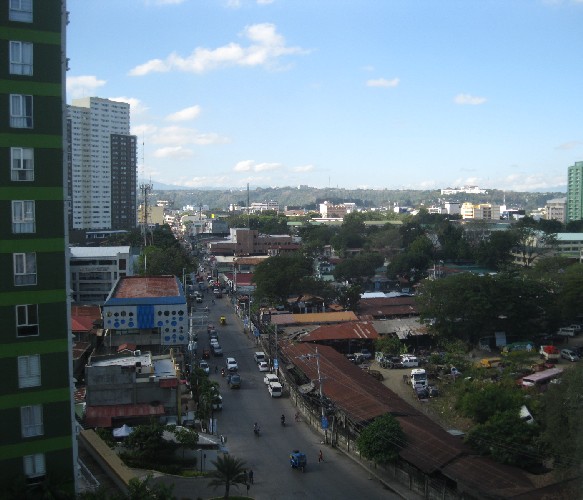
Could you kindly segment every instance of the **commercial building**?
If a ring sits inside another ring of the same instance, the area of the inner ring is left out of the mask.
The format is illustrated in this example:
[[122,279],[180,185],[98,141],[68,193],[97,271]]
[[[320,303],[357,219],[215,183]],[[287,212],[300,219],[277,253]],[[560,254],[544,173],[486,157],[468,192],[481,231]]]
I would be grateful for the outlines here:
[[75,442],[72,398],[70,306],[68,302],[69,279],[67,253],[68,242],[65,205],[67,171],[64,153],[65,95],[65,49],[66,3],[62,0],[20,0],[0,3],[0,36],[3,56],[0,71],[0,155],[2,159],[0,173],[0,314],[2,324],[0,370],[3,376],[0,392],[0,486],[5,496],[21,487],[35,488],[46,480],[71,494],[75,491],[77,454]]
[[567,205],[567,198],[558,198],[556,199],[547,200],[545,207],[546,216],[544,217],[548,220],[557,220],[562,223],[566,223]]
[[583,161],[577,162],[568,168],[567,204],[567,222],[583,219]]
[[114,247],[70,247],[71,290],[73,302],[77,304],[91,304],[100,305],[104,303],[119,278],[133,275],[133,258],[130,246],[118,246]]
[[96,97],[73,99],[73,105],[68,107],[68,130],[70,146],[69,183],[69,195],[71,200],[70,227],[75,230],[94,229],[131,230],[137,226],[137,137],[130,135],[130,104]]

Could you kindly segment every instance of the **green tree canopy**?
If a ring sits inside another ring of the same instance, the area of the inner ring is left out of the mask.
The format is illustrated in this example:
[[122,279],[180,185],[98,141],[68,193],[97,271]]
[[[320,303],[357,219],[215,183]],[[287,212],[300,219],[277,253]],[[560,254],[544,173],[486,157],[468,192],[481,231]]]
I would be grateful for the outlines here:
[[406,437],[398,421],[391,414],[387,413],[376,419],[362,430],[357,440],[357,447],[364,457],[373,461],[379,464],[386,464],[395,461],[398,457],[399,450],[405,446],[406,442]]
[[458,398],[456,406],[464,416],[471,418],[481,424],[485,422],[497,413],[507,411],[512,411],[518,414],[521,405],[523,401],[523,395],[512,386],[502,386],[489,383],[483,383],[470,381],[466,383],[465,391]]

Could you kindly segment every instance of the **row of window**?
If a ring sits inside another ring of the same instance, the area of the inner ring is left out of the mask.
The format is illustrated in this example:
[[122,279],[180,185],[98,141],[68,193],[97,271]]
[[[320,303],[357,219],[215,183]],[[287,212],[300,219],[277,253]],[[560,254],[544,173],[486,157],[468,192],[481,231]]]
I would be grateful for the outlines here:
[[[11,148],[11,181],[34,181],[34,154],[31,148]],[[10,41],[10,73],[31,76],[33,69],[33,43]],[[10,95],[10,126],[20,128],[32,128],[32,96]],[[18,357],[19,388],[31,387],[40,385],[40,355]],[[21,407],[21,431],[23,437],[39,436],[44,434],[42,405]],[[15,284],[36,284],[36,254],[14,254],[14,276]],[[36,305],[18,305],[16,308],[18,336],[38,335],[38,314]],[[9,0],[9,20],[29,23],[33,22],[33,0]],[[34,227],[34,202],[22,201],[13,203],[13,230],[15,230],[14,224],[26,224],[18,228],[30,229],[30,216]],[[32,478],[44,476],[46,472],[45,454],[40,453],[23,456],[23,469],[26,476]]]

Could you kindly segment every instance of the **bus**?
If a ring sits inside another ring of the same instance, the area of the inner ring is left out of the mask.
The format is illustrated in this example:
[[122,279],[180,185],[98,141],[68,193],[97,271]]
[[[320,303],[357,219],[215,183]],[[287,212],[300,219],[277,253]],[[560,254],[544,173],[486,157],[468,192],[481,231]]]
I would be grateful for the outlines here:
[[540,387],[544,386],[549,383],[553,380],[559,378],[562,374],[563,370],[560,368],[552,368],[534,373],[530,375],[523,377],[522,382],[522,387]]

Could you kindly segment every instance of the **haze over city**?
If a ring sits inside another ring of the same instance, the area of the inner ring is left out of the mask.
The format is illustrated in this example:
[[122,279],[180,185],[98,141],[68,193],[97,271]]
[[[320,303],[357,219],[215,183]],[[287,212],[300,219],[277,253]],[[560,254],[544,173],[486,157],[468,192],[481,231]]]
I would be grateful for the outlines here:
[[403,1],[257,0],[146,0],[102,1],[69,0],[70,22],[67,28],[68,100],[92,95],[131,103],[132,132],[145,147],[139,152],[139,177],[187,188],[298,185],[345,187],[429,189],[465,185],[520,191],[565,190],[567,167],[583,158],[583,139],[578,111],[582,108],[580,49],[582,40],[583,1],[579,0]]

